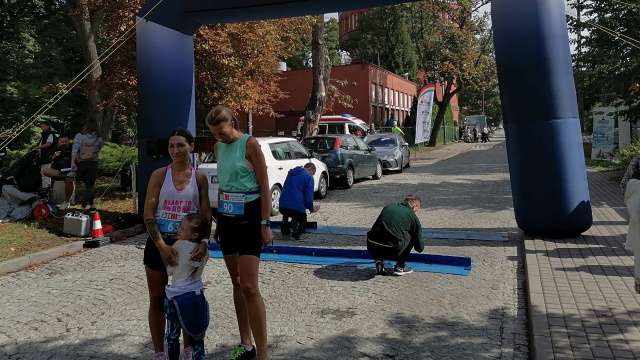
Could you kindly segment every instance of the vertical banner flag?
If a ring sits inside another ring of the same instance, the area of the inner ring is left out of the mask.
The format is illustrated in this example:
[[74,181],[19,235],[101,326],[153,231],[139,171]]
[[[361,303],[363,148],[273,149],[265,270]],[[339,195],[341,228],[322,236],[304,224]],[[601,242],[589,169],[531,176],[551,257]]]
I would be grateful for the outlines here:
[[613,107],[597,107],[593,109],[593,122],[592,145],[592,151],[591,158],[595,160],[607,160],[611,161],[613,159],[614,143],[614,130],[616,109]]
[[435,90],[435,84],[425,84],[420,90],[418,96],[418,100],[416,122],[415,143],[418,144],[429,140],[431,133],[431,124],[433,105]]

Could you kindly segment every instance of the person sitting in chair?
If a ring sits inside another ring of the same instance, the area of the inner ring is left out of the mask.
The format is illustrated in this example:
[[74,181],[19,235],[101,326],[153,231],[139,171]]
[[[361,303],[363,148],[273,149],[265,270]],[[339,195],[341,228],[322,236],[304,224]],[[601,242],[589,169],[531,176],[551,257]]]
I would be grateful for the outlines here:
[[50,157],[51,161],[51,167],[43,170],[42,174],[54,180],[64,180],[65,184],[65,200],[60,207],[60,210],[65,210],[69,208],[71,198],[75,190],[75,172],[69,171],[62,172],[63,169],[71,169],[71,160],[72,146],[69,137],[61,136],[58,141],[53,153]]

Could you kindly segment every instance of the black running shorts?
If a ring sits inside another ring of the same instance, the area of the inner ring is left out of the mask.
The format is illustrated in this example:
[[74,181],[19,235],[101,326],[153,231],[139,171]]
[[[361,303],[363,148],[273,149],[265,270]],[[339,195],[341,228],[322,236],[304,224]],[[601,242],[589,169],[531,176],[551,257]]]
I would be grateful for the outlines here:
[[261,222],[262,218],[261,211],[261,202],[259,198],[245,204],[244,216],[229,216],[219,213],[217,223],[217,227],[222,254],[227,255],[237,254],[241,255],[252,255],[260,258],[263,246],[261,232]]

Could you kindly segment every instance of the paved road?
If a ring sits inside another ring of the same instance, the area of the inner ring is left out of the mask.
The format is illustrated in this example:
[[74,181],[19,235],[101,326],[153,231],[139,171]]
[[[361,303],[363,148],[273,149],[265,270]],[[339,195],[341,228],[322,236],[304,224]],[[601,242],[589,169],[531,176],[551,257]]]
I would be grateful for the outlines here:
[[[261,264],[261,285],[267,306],[272,359],[528,359],[521,250],[522,238],[515,230],[508,179],[505,150],[500,141],[486,145],[458,144],[451,148],[463,154],[438,162],[439,155],[421,154],[403,174],[394,174],[377,181],[368,180],[357,183],[353,189],[332,191],[321,203],[322,209],[313,219],[330,225],[370,226],[384,203],[401,200],[408,192],[420,195],[426,203],[419,215],[425,227],[487,231],[510,231],[511,241],[499,243],[458,240],[433,240],[428,242],[427,252],[470,256],[476,261],[470,277],[425,273],[416,273],[403,277],[374,277],[371,270],[365,269],[270,263]],[[146,287],[142,264],[142,237],[53,261],[38,268],[0,277],[0,359],[148,359],[151,353],[150,340],[146,324]],[[206,341],[209,359],[223,359],[238,340],[229,284],[221,260],[212,260],[205,271],[205,280],[210,282],[207,296],[211,304],[211,322]],[[363,247],[364,237],[307,235],[297,244],[310,246]],[[275,242],[291,244],[291,239],[278,236]]]

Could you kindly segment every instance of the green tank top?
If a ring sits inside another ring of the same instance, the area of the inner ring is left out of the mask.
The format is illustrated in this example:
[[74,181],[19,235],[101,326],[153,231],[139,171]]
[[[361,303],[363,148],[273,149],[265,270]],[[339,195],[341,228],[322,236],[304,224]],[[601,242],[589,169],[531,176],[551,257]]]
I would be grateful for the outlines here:
[[[243,134],[239,139],[229,145],[222,142],[218,142],[217,147],[217,167],[219,186],[222,191],[238,193],[259,191],[259,186],[255,172],[253,168],[249,169],[248,165],[252,167],[250,162],[246,158],[246,146],[247,142],[250,137],[248,134]],[[245,197],[245,202],[250,202],[260,197],[260,194],[247,194]]]

